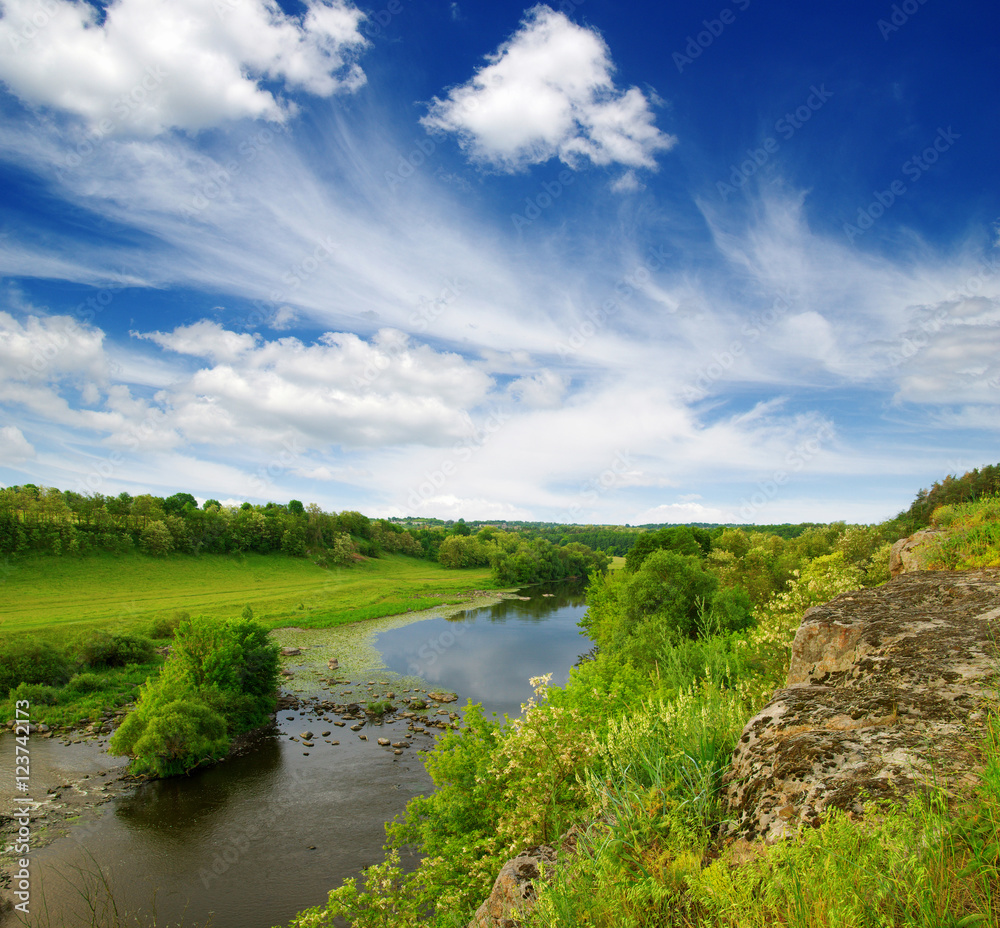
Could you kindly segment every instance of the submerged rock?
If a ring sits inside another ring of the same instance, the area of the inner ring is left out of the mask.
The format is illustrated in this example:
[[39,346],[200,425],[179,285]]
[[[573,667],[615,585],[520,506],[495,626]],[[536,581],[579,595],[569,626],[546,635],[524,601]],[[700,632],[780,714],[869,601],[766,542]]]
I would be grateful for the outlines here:
[[794,640],[787,684],[745,727],[724,783],[731,819],[728,833],[747,839],[777,839],[819,822],[830,806],[860,814],[867,799],[902,799],[931,783],[947,789],[971,787],[976,781],[977,747],[987,724],[986,705],[996,695],[992,682],[997,672],[997,632],[1000,627],[1000,574],[996,571],[922,571],[903,575],[879,588],[846,593],[807,611]]

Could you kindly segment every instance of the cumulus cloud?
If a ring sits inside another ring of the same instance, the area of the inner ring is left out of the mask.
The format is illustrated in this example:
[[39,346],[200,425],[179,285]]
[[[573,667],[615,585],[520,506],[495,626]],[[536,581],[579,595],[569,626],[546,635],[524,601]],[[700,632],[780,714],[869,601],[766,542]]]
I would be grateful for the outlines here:
[[0,310],[0,380],[15,380],[27,382],[54,381],[65,377],[74,378],[81,382],[90,381],[106,382],[108,373],[108,364],[103,347],[104,333],[100,330],[79,322],[71,316],[45,316],[27,315],[22,322],[9,313]]
[[123,134],[155,135],[169,129],[200,130],[228,120],[251,118],[284,122],[295,105],[262,83],[280,83],[286,91],[302,91],[321,96],[354,91],[365,83],[365,75],[353,59],[367,43],[358,28],[364,14],[342,0],[311,0],[303,16],[287,16],[273,0],[113,0],[103,12],[90,3],[67,0],[3,0],[0,22],[0,78],[25,104],[55,108],[83,118],[102,135]]
[[36,454],[34,447],[28,442],[19,428],[12,426],[0,427],[0,459],[8,466],[16,465],[35,458]]
[[451,89],[445,99],[434,98],[422,122],[427,128],[457,134],[461,144],[473,158],[509,172],[556,157],[574,167],[587,160],[597,165],[620,164],[630,167],[656,168],[655,153],[671,148],[677,140],[655,128],[648,100],[636,87],[620,92],[613,82],[614,67],[607,44],[596,31],[575,25],[563,14],[541,4],[528,11],[518,32],[498,49],[467,83]]
[[166,333],[156,332],[141,336],[171,349],[211,359],[211,364],[196,371],[190,379],[157,394],[167,411],[167,419],[191,442],[210,445],[245,443],[268,446],[278,437],[299,436],[311,447],[360,447],[412,443],[435,446],[459,438],[466,427],[462,413],[484,399],[494,381],[456,353],[438,352],[425,345],[413,344],[403,332],[383,328],[370,341],[349,333],[326,333],[311,345],[291,337],[269,341],[227,331],[214,322],[203,321]]
[[208,320],[203,320],[189,325],[177,327],[171,332],[131,333],[136,337],[150,340],[163,347],[182,354],[228,362],[235,360],[255,346],[257,339],[253,335],[228,331],[219,324]]

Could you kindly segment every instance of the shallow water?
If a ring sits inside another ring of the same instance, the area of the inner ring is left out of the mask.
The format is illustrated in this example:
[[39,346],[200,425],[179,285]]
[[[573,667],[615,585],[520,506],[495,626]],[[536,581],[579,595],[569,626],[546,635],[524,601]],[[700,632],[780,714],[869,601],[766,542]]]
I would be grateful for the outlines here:
[[[79,890],[106,914],[110,903],[104,880],[120,912],[139,913],[138,925],[183,925],[211,924],[217,928],[264,928],[285,923],[299,910],[324,902],[329,889],[382,857],[384,823],[400,812],[409,798],[432,788],[416,751],[433,746],[434,734],[411,733],[412,747],[397,755],[375,743],[378,736],[398,743],[408,736],[405,721],[366,726],[360,734],[332,725],[335,715],[304,710],[281,710],[273,727],[256,735],[238,756],[189,777],[145,784],[93,812],[67,835],[32,854],[32,926],[91,924]],[[552,671],[554,683],[564,681],[573,662],[591,646],[576,625],[584,610],[580,592],[553,588],[555,593],[442,616],[398,618],[347,629],[280,631],[279,641],[304,649],[285,664],[294,674],[286,688],[302,695],[316,694],[340,703],[377,698],[392,690],[399,697],[416,686],[458,694],[452,710],[471,699],[490,711],[516,713],[532,692],[527,678]],[[33,740],[33,790],[109,770],[121,759],[108,759],[96,746]],[[350,681],[325,691],[320,681],[331,675],[325,663],[333,655],[341,661],[335,677]],[[0,739],[0,757],[13,756],[10,735]],[[316,733],[309,748],[296,739],[306,730]],[[3,925],[20,923],[10,916]]]

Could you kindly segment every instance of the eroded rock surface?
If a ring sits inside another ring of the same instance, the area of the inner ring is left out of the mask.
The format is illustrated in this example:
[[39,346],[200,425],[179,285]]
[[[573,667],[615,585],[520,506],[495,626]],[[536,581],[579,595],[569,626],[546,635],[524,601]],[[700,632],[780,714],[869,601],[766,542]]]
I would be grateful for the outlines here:
[[802,825],[816,825],[830,806],[860,814],[867,799],[901,798],[930,782],[950,788],[975,783],[976,750],[986,722],[985,703],[996,698],[997,642],[1000,631],[1000,571],[920,571],[905,574],[878,588],[847,593],[807,611],[794,641],[787,687],[777,691],[768,705],[746,725],[726,780],[725,796],[731,816],[730,834],[749,839],[775,839],[794,832]]
[[527,850],[504,865],[495,881],[491,894],[479,908],[468,928],[520,928],[523,919],[534,905],[537,898],[536,882],[546,878],[556,860],[556,852],[551,846],[544,845]]

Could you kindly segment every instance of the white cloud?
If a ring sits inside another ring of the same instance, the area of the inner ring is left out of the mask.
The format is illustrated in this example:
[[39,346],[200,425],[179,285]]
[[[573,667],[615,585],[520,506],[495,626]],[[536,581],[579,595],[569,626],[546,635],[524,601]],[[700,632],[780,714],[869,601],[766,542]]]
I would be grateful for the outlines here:
[[0,380],[16,380],[24,382],[49,382],[68,377],[82,384],[89,380],[105,383],[108,377],[108,365],[103,346],[104,334],[101,330],[79,322],[71,316],[45,316],[27,315],[22,322],[9,313],[0,310]]
[[[901,336],[892,355],[900,369],[896,400],[930,404],[955,403],[1000,405],[1000,298],[970,297],[918,308],[910,326]],[[1000,422],[1000,415],[994,410],[994,425]],[[997,281],[992,281],[992,289],[997,287]],[[978,412],[972,419],[980,419]]]
[[36,457],[35,448],[27,441],[19,428],[12,426],[0,427],[0,460],[7,466],[12,466],[23,463]]
[[435,97],[422,123],[428,128],[454,133],[473,158],[509,172],[556,157],[573,167],[586,159],[601,166],[616,163],[632,167],[656,168],[655,153],[671,148],[677,140],[654,127],[648,99],[635,86],[624,92],[617,90],[612,79],[614,68],[608,47],[597,32],[575,25],[563,14],[541,4],[529,10],[519,29],[466,84],[451,89],[444,100]]
[[512,382],[508,388],[509,394],[525,406],[532,408],[556,408],[562,403],[568,386],[565,378],[548,369],[543,369],[531,375],[521,377]]
[[174,350],[212,358],[214,363],[197,371],[188,381],[162,391],[157,397],[167,411],[167,420],[191,442],[208,445],[246,443],[265,448],[290,435],[301,436],[310,448],[365,447],[413,443],[434,446],[459,438],[466,427],[461,413],[485,399],[493,380],[457,354],[436,351],[425,345],[414,344],[399,330],[382,329],[369,341],[348,333],[326,333],[311,345],[290,336],[272,341],[229,332],[214,322],[203,321],[168,332],[143,336]]
[[723,510],[691,502],[663,504],[641,512],[633,517],[631,524],[638,525],[653,523],[678,523],[699,522],[720,523],[734,520],[732,514]]
[[631,193],[640,191],[645,189],[645,185],[640,182],[634,170],[629,170],[610,184],[612,191],[618,193]]
[[0,22],[0,79],[28,105],[52,107],[81,117],[102,136],[117,134],[155,135],[169,129],[198,130],[245,117],[283,122],[294,109],[294,104],[261,85],[264,81],[322,96],[353,91],[365,83],[365,75],[352,59],[367,43],[357,28],[364,15],[342,0],[311,0],[303,17],[288,16],[271,0],[111,0],[103,22],[95,5],[67,0],[3,0]]
[[241,334],[226,330],[220,324],[207,320],[202,320],[196,323],[175,328],[172,332],[132,333],[135,337],[152,341],[177,353],[227,362],[234,361],[255,347],[257,340],[255,336],[245,333]]

